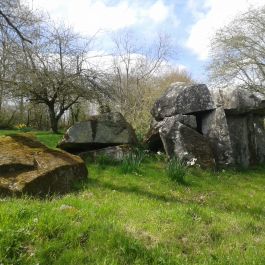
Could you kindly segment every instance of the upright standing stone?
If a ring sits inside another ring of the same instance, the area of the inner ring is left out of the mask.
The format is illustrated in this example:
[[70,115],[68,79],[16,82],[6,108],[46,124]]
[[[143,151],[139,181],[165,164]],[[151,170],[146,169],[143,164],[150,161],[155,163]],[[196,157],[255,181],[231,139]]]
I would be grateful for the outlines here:
[[151,151],[155,151],[155,152],[164,150],[163,144],[161,138],[159,134],[159,129],[165,124],[169,121],[173,119],[182,123],[187,126],[196,130],[197,129],[197,125],[196,118],[194,115],[183,115],[179,114],[171,117],[167,117],[163,120],[158,122],[158,121],[153,120],[151,123],[150,128],[145,138],[145,142]]
[[210,145],[208,140],[203,135],[181,123],[173,117],[167,119],[167,123],[164,123],[159,130],[160,135],[166,152],[169,157],[173,157],[175,156],[184,161],[189,161],[195,159],[197,164],[205,168],[213,168],[215,165],[215,163]]
[[255,142],[256,158],[258,163],[264,163],[265,161],[265,120],[263,116],[254,116],[253,118],[254,128]]
[[250,163],[250,159],[249,140],[248,124],[247,117],[245,116],[228,116],[227,118],[228,128],[232,146],[234,161],[235,159],[235,164],[240,165],[244,167],[248,167]]
[[217,109],[205,114],[202,118],[202,132],[205,137],[209,139],[213,152],[217,165],[225,166],[230,165],[234,163],[232,147],[229,132],[225,113],[222,106],[217,108]]

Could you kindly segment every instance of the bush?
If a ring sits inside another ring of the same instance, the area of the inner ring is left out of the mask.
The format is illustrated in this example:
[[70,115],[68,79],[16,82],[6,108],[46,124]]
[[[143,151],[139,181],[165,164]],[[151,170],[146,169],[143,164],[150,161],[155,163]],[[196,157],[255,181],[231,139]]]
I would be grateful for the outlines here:
[[146,156],[146,151],[140,148],[135,148],[134,150],[124,157],[122,161],[120,166],[122,173],[126,174],[131,173],[138,173],[140,169],[141,164]]
[[186,184],[185,177],[187,173],[187,167],[182,161],[175,157],[170,160],[169,161],[167,165],[166,172],[168,176],[171,180],[180,184]]

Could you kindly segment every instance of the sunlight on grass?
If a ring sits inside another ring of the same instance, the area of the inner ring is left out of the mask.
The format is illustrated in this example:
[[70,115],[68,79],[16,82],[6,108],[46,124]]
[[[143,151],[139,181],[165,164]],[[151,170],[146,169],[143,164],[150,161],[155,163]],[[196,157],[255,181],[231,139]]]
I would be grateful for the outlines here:
[[[167,176],[166,163],[151,156],[140,165],[139,173],[122,173],[119,166],[111,163],[104,167],[99,163],[88,162],[89,177],[87,182],[77,186],[75,191],[67,195],[39,200],[27,197],[19,198],[2,198],[0,202],[0,264],[74,264],[143,264],[236,264],[265,264],[265,167],[260,167],[240,172],[236,171],[214,172],[197,169],[189,170],[185,178],[187,185],[178,185]],[[54,149],[58,135],[35,133]]]
[[[51,132],[35,131],[31,130],[33,131],[28,132],[35,135],[39,141],[51,148],[56,148],[57,143],[60,141],[63,136],[63,134],[55,134]],[[24,133],[23,131],[17,130],[0,130],[0,136],[16,134],[20,133]]]

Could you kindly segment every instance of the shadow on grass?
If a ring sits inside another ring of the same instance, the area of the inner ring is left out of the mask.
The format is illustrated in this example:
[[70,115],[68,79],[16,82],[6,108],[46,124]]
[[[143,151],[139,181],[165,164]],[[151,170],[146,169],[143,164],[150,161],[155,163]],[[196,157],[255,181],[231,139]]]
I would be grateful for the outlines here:
[[89,185],[85,187],[87,187],[92,185],[97,188],[109,189],[110,190],[115,190],[119,192],[126,193],[131,193],[136,195],[145,197],[150,199],[159,200],[164,202],[183,203],[187,203],[183,200],[179,200],[179,199],[163,195],[156,194],[145,190],[140,189],[138,186],[120,186],[109,183],[103,182],[99,180],[95,179],[89,179],[86,185]]
[[[121,186],[110,183],[103,182],[97,179],[88,179],[84,187],[87,188],[92,186],[96,188],[101,188],[111,190],[115,190],[119,192],[125,193],[132,194],[150,199],[161,201],[167,203],[179,203],[188,205],[189,204],[200,204],[201,207],[205,207],[195,200],[194,201],[194,197],[182,199],[164,195],[157,194],[152,192],[141,189],[137,186]],[[213,208],[214,211],[223,211],[229,213],[240,214],[246,214],[251,216],[256,219],[260,219],[265,217],[265,212],[263,208],[258,206],[252,207],[247,207],[243,205],[232,203],[224,207],[222,205],[207,203],[207,207]]]
[[[232,204],[220,209],[226,212],[238,214],[246,214],[251,216],[255,219],[260,220],[265,218],[265,210],[261,207],[256,207],[258,206],[252,207],[248,207],[244,205],[236,204]],[[218,207],[219,209],[221,208],[219,207]]]

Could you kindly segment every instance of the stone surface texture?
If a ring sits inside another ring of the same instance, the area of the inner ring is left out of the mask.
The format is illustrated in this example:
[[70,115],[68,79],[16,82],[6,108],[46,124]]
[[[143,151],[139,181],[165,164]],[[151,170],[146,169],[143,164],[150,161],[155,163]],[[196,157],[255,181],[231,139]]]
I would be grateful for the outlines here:
[[198,164],[204,167],[212,167],[214,160],[217,166],[237,166],[246,167],[265,162],[265,95],[257,92],[252,92],[241,88],[219,89],[214,89],[210,92],[205,84],[186,85],[177,83],[179,84],[172,84],[162,97],[156,101],[151,111],[151,113],[156,121],[152,125],[146,137],[146,141],[150,148],[156,151],[157,145],[161,149],[165,150],[169,157],[175,156],[185,161],[196,157]]
[[157,120],[161,120],[165,118],[165,117],[169,117],[178,114],[192,114],[198,112],[207,111],[215,109],[215,105],[213,100],[211,94],[206,85],[202,84],[187,85],[178,83],[176,84],[172,84],[162,97],[157,100],[154,105],[151,111],[152,116]]
[[204,168],[213,168],[215,165],[215,163],[210,145],[208,139],[196,131],[190,128],[176,120],[177,119],[172,118],[159,129],[159,132],[166,151],[167,155],[171,158],[177,155],[179,159],[186,162],[190,161],[194,159],[198,165]]
[[256,154],[256,158],[258,163],[264,163],[265,161],[265,124],[264,117],[262,116],[254,116],[253,120],[254,124],[255,145]]
[[63,193],[68,192],[76,181],[85,180],[88,174],[84,161],[80,158],[62,151],[50,149],[39,142],[31,135],[25,134],[19,134],[17,135],[0,137],[0,194],[21,194],[46,195],[52,193]]
[[104,158],[110,159],[114,161],[120,161],[131,152],[131,147],[128,145],[122,145],[118,146],[111,146],[104,148],[96,150],[89,151],[78,154],[82,159],[90,159],[94,161],[97,161],[97,159]]
[[113,113],[107,113],[100,115],[92,116],[89,120],[77,123],[68,129],[64,136],[62,140],[58,145],[58,147],[64,150],[75,153],[79,153],[85,151],[94,150],[116,145],[127,144],[135,144],[137,141],[135,133],[132,127],[125,119],[120,113],[115,112]]
[[191,128],[196,129],[197,127],[196,117],[193,115],[183,115],[179,114],[171,117],[167,117],[165,118],[161,121],[157,121],[154,119],[152,120],[148,133],[147,133],[144,141],[147,145],[150,150],[155,151],[160,151],[164,149],[162,141],[159,132],[159,130],[161,127],[172,119],[174,119],[178,121]]
[[248,129],[247,118],[243,116],[229,116],[228,118],[227,116],[227,120],[229,131],[229,133],[232,145],[233,152],[233,156],[236,164],[241,165],[244,167],[248,166],[249,164],[250,157],[250,153],[248,141]]
[[216,102],[224,108],[225,112],[231,115],[237,115],[250,113],[254,113],[260,115],[265,115],[265,95],[258,92],[254,92],[241,88],[228,88],[226,89],[219,89],[213,90],[213,96]]
[[202,119],[202,133],[205,137],[209,139],[214,155],[215,159],[218,164],[225,165],[229,165],[234,164],[234,160],[232,146],[229,132],[225,113],[223,107],[218,107],[217,109],[205,114]]
[[231,115],[227,117],[229,132],[232,145],[234,160],[235,158],[235,164],[245,167],[252,165],[263,163],[265,160],[265,134],[264,117],[257,116],[250,113],[247,115]]

